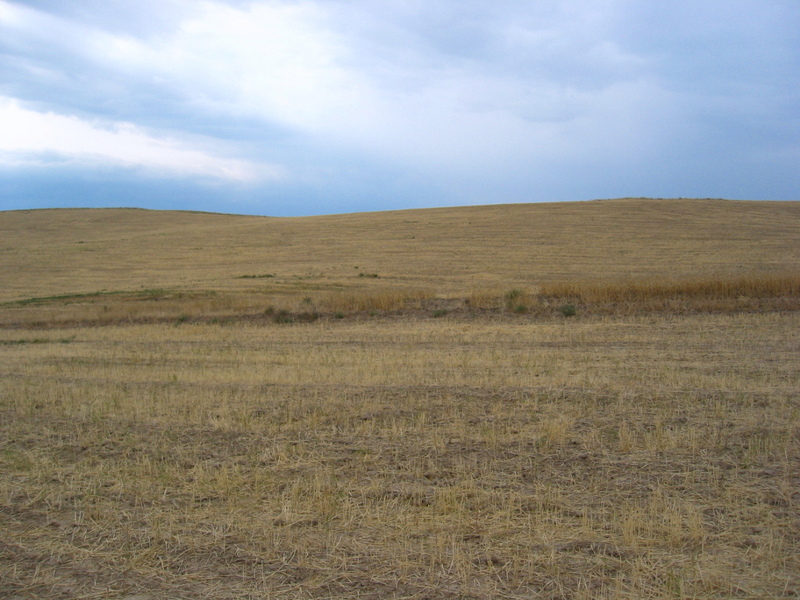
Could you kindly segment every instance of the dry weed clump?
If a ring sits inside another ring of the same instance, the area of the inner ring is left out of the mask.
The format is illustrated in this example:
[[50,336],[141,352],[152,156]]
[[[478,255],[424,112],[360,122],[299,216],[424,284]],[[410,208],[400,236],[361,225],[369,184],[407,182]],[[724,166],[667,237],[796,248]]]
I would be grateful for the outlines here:
[[320,307],[328,313],[352,313],[370,311],[397,311],[409,309],[418,309],[422,307],[424,302],[432,299],[434,295],[430,292],[422,290],[390,290],[344,291],[331,293],[321,298]]
[[465,303],[468,307],[475,309],[497,309],[502,307],[503,292],[496,290],[479,289],[470,291],[466,296]]
[[673,279],[667,278],[621,281],[575,281],[542,283],[533,291],[516,288],[504,292],[484,290],[474,291],[466,296],[465,304],[469,309],[488,310],[500,310],[521,314],[529,313],[533,316],[591,314],[621,315],[654,313],[671,314],[682,314],[710,312],[725,313],[784,310],[797,310],[800,306],[800,275],[796,273],[765,275],[761,274],[735,277],[709,277],[693,279]]
[[0,597],[300,598],[654,598],[658,599],[789,598],[800,588],[800,375],[797,369],[798,313],[583,318],[575,321],[396,319],[319,321],[286,328],[267,323],[135,325],[36,331],[0,330]]
[[642,302],[675,298],[686,299],[775,298],[800,296],[800,273],[788,274],[757,274],[734,277],[711,277],[691,279],[654,279],[620,282],[568,282],[548,283],[541,286],[540,294],[547,298],[574,298],[586,303]]

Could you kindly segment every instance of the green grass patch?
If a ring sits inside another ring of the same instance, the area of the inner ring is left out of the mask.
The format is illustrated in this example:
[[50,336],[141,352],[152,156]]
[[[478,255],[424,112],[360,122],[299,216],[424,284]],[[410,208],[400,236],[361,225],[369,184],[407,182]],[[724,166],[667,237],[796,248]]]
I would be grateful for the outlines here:
[[111,291],[103,290],[94,292],[61,294],[46,296],[33,297],[0,303],[0,306],[31,306],[48,304],[53,303],[69,303],[75,301],[80,301],[113,296],[123,296],[128,295],[138,299],[151,300],[158,300],[173,296],[175,292],[167,289],[159,288],[131,291],[121,290]]
[[34,305],[77,300],[82,300],[126,293],[119,291],[110,292],[106,291],[99,291],[97,292],[83,293],[63,294],[38,297],[34,297],[2,303],[3,306],[23,306]]
[[0,346],[11,346],[31,344],[51,344],[58,343],[65,344],[70,343],[75,340],[75,335],[67,338],[59,338],[55,339],[39,338],[8,340],[0,340]]

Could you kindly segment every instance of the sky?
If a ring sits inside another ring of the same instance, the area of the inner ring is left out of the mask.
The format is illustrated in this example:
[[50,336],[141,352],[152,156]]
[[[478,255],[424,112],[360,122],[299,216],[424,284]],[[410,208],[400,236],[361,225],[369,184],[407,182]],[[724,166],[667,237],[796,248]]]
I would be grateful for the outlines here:
[[297,216],[443,206],[585,200],[622,197],[714,197],[761,200],[800,200],[800,2],[794,0],[197,0],[0,0],[0,210],[58,207],[127,206],[283,216]]

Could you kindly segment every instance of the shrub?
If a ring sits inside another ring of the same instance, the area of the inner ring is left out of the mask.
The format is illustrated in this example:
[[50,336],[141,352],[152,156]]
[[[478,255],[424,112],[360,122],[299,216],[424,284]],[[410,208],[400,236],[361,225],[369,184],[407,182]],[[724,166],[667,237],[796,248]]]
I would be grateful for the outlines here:
[[522,313],[526,311],[528,307],[528,300],[527,295],[524,291],[517,289],[512,289],[504,295],[505,306],[507,310],[518,313]]
[[283,309],[273,313],[272,318],[273,322],[277,323],[286,324],[293,323],[294,320],[290,312],[284,309]]
[[568,304],[561,306],[559,310],[561,314],[565,317],[571,317],[577,315],[577,310],[575,306],[571,304]]

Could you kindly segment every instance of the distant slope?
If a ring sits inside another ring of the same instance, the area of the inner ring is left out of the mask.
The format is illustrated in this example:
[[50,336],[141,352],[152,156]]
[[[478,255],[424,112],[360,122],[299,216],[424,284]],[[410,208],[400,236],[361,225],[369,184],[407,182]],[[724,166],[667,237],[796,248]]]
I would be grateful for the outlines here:
[[587,202],[503,205],[397,211],[297,218],[276,218],[187,212],[128,209],[56,209],[0,212],[0,301],[68,293],[159,288],[235,290],[263,287],[356,288],[372,285],[418,287],[444,292],[487,287],[532,286],[542,282],[571,279],[614,279],[767,273],[800,270],[800,202],[624,199]]

